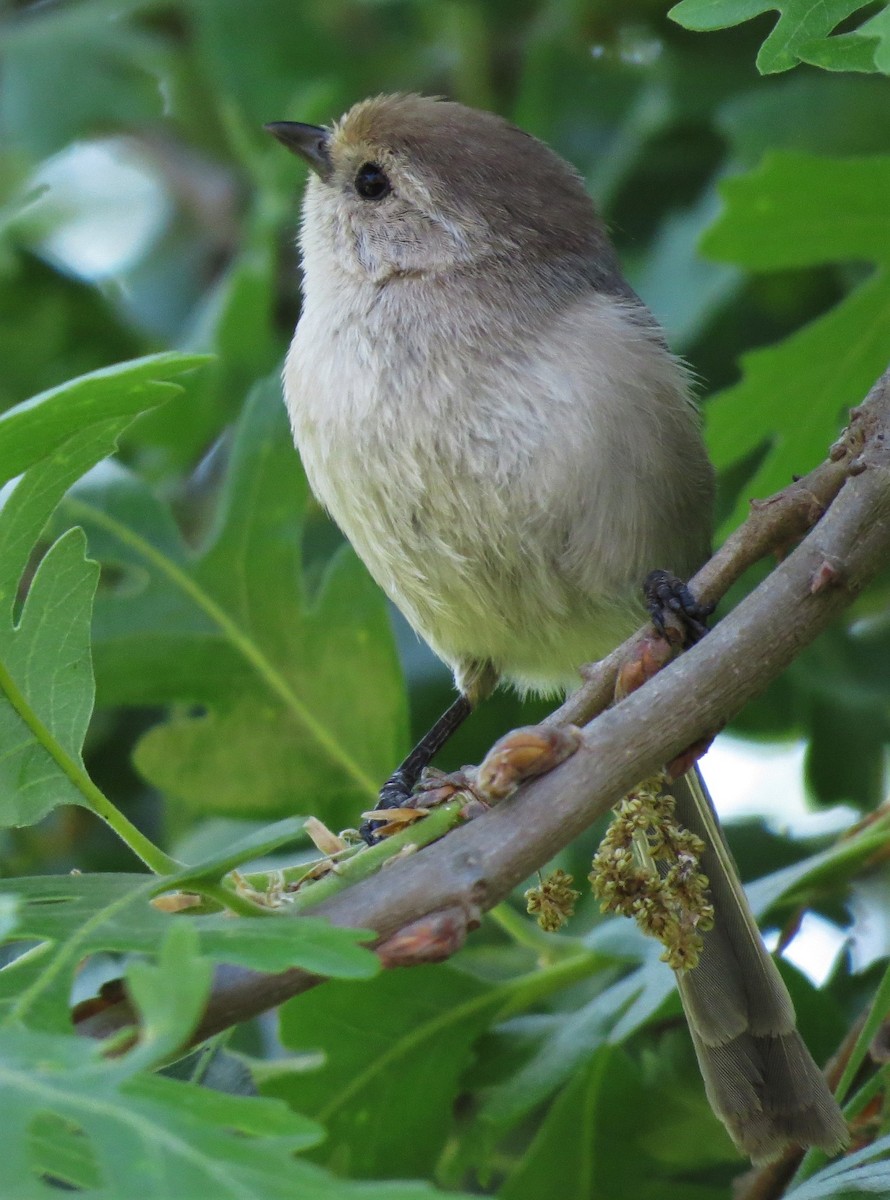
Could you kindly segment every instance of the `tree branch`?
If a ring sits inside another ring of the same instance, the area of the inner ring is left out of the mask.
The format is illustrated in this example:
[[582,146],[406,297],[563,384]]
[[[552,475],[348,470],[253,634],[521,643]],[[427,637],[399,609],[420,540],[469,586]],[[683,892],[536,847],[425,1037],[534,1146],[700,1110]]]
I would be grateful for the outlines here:
[[[704,639],[643,686],[609,709],[620,665],[640,646],[641,633],[588,671],[585,685],[550,718],[551,723],[584,723],[578,751],[550,773],[528,782],[506,801],[432,845],[310,909],[339,925],[375,929],[382,942],[429,915],[432,929],[444,924],[435,914],[447,914],[446,953],[452,952],[483,912],[500,902],[513,888],[572,841],[631,788],[696,741],[719,730],[765,687],[845,609],[890,560],[890,369],[874,387],[824,464],[766,501],[753,503],[750,516],[691,582],[694,593],[704,601],[717,601],[751,564],[771,552],[783,551],[810,529],[797,548]],[[319,978],[297,968],[272,975],[222,966],[191,1044],[277,1005],[319,982]],[[101,1037],[135,1019],[125,1000],[79,1023],[80,1032]],[[463,914],[463,930],[455,935],[455,913]]]

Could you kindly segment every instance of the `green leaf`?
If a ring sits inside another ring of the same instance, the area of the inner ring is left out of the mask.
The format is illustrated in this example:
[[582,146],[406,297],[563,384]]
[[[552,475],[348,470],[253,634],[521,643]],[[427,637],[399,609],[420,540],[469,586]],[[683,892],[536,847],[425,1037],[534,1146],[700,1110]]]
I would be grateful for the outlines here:
[[[234,1096],[155,1076],[121,1077],[121,1071],[98,1058],[98,1049],[80,1040],[21,1032],[13,1036],[0,1035],[0,1114],[15,1145],[0,1163],[0,1189],[17,1200],[51,1200],[58,1195],[58,1184],[41,1173],[60,1170],[58,1155],[45,1162],[30,1157],[36,1148],[30,1136],[33,1123],[49,1110],[89,1141],[101,1184],[86,1194],[93,1200],[113,1200],[138,1195],[174,1200],[208,1195],[220,1200],[347,1200],[433,1200],[441,1194],[421,1183],[352,1186],[293,1155],[318,1139],[318,1127],[275,1101]],[[78,1184],[79,1178],[61,1177],[65,1183]]]
[[645,260],[644,269],[633,278],[633,285],[664,326],[671,346],[679,352],[698,338],[714,316],[739,289],[742,277],[740,271],[702,259],[697,249],[702,232],[714,217],[715,197],[708,191],[698,204],[665,220]]
[[18,924],[19,898],[13,895],[0,894],[0,940],[6,941]]
[[150,900],[165,889],[167,881],[148,876],[123,874],[25,878],[5,882],[4,892],[19,898],[19,919],[13,934],[16,941],[35,939],[42,947],[18,958],[0,972],[0,1016],[25,1020],[50,1030],[69,1029],[68,998],[75,973],[84,957],[99,952],[154,954],[172,926],[182,923],[193,929],[202,954],[216,962],[235,963],[252,969],[275,971],[298,965],[318,974],[365,980],[380,969],[376,956],[356,943],[367,938],[365,933],[333,926],[320,917],[290,917],[286,911],[271,910],[267,917],[241,918],[221,913],[208,916],[171,915],[156,909]]
[[875,52],[875,64],[878,70],[886,74],[890,74],[890,7],[886,7],[876,14],[860,28],[860,33],[869,36],[877,36],[879,44]]
[[628,1038],[660,1011],[676,992],[672,974],[659,959],[661,948],[628,923],[610,922],[598,928],[592,943],[605,954],[613,947],[621,957],[629,957],[639,964],[636,969],[606,985],[592,1000],[539,1022],[539,1042],[534,1052],[511,1076],[488,1090],[478,1113],[477,1122],[480,1138],[491,1143],[550,1098],[578,1072],[582,1072],[601,1046],[607,1043],[616,1045]]
[[226,841],[225,849],[186,868],[165,881],[165,888],[174,888],[185,890],[200,883],[217,882],[230,871],[248,861],[263,857],[294,841],[302,833],[305,823],[303,818],[288,818],[270,825],[265,825],[245,836]]
[[174,920],[167,929],[160,944],[155,963],[133,960],[126,970],[127,994],[140,1013],[140,1036],[137,1046],[130,1052],[128,1065],[131,1069],[137,1064],[147,1068],[154,1067],[176,1052],[197,1025],[209,994],[212,981],[212,963],[199,955],[198,933],[191,922]]
[[[5,410],[34,393],[112,362],[132,358],[139,353],[141,344],[138,338],[110,316],[107,304],[98,290],[76,280],[63,277],[32,257],[3,246],[0,232],[0,256],[3,260],[3,287],[0,293],[0,359],[3,363],[3,375],[0,381],[0,410]],[[27,336],[22,336],[22,314],[27,314]]]
[[788,484],[794,474],[805,473],[823,459],[842,422],[845,409],[861,401],[886,364],[885,322],[890,321],[890,277],[881,271],[847,297],[839,306],[775,347],[742,355],[743,382],[717,395],[709,405],[707,421],[708,443],[715,466],[723,469],[759,446],[767,429],[769,450],[724,526],[725,531],[738,525],[747,514],[747,497],[764,497]]
[[31,1163],[43,1163],[42,1170],[48,1178],[67,1181],[71,1187],[82,1189],[90,1195],[95,1195],[88,1189],[96,1189],[102,1184],[92,1147],[79,1127],[50,1112],[34,1114],[29,1129]]
[[[593,1196],[633,1196],[645,1200],[721,1200],[726,1190],[690,1182],[686,1177],[673,1180],[660,1155],[666,1144],[670,1154],[676,1156],[679,1139],[697,1148],[690,1160],[701,1166],[702,1137],[710,1139],[710,1156],[717,1162],[735,1156],[727,1139],[719,1137],[715,1119],[702,1101],[697,1107],[686,1100],[674,1079],[672,1088],[654,1093],[652,1082],[620,1049],[603,1047],[595,1053],[586,1069],[577,1073],[548,1112],[525,1154],[499,1193],[501,1200],[536,1200],[543,1196],[558,1196],[567,1200],[588,1200]],[[646,1131],[659,1123],[670,1127],[664,1143],[650,1147],[645,1140]],[[649,1120],[649,1114],[657,1105],[659,1115]]]
[[841,841],[828,849],[806,857],[746,885],[746,890],[754,915],[760,919],[781,901],[805,904],[816,889],[846,884],[886,841],[887,831],[883,823],[866,828],[856,836]]
[[89,629],[92,601],[98,577],[98,567],[84,560],[85,540],[81,530],[70,530],[46,553],[33,579],[18,626],[0,628],[0,800],[0,821],[9,826],[36,822],[59,803],[90,804],[91,797],[81,752],[92,709],[93,683],[89,650]]
[[0,607],[12,618],[15,600],[33,549],[60,498],[77,479],[115,449],[119,437],[137,415],[165,403],[182,388],[169,380],[204,361],[196,356],[167,354],[121,364],[82,377],[35,397],[0,416],[0,481],[8,480],[22,471],[27,471],[6,499],[0,512]]
[[346,1200],[355,1192],[358,1200],[432,1200],[433,1192],[422,1185],[392,1185],[355,1189],[293,1155],[320,1140],[321,1127],[275,1100],[231,1094],[143,1073],[177,1047],[193,1027],[210,985],[210,965],[196,955],[196,928],[188,921],[173,921],[160,943],[156,964],[133,963],[128,974],[129,992],[140,1011],[142,1034],[136,1046],[124,1055],[105,1059],[102,1045],[77,1036],[30,1029],[13,1019],[0,1028],[0,1121],[14,1144],[0,1159],[0,1194],[25,1199],[55,1196],[60,1184],[86,1188],[95,1200],[115,1200],[136,1194],[171,1200],[207,1195],[228,1200],[264,1200],[268,1197]]
[[791,151],[769,152],[756,170],[725,180],[720,189],[726,209],[705,236],[701,247],[709,256],[755,269],[766,269],[857,260],[890,264],[890,156],[831,158]]
[[[142,126],[160,118],[163,105],[155,74],[161,42],[144,28],[126,20],[127,13],[142,6],[134,0],[93,0],[89,3],[45,10],[37,21],[31,12],[4,13],[3,45],[4,69],[0,98],[9,139],[38,157],[52,153],[75,138],[107,126],[111,122],[133,122]],[[51,78],[64,102],[46,107],[42,88],[44,80]],[[84,63],[90,63],[89,86],[85,86]],[[39,120],[34,117],[41,108],[46,109]]]
[[[861,0],[823,0],[815,4],[810,0],[682,0],[667,14],[685,28],[696,30],[716,30],[736,25],[766,13],[779,12],[779,20],[763,44],[757,58],[758,69],[764,74],[787,70],[808,59],[801,50],[816,43],[834,42],[827,37],[843,21],[864,8],[871,8]],[[826,54],[831,69],[849,69],[849,55],[845,48],[840,48],[835,59]],[[874,20],[883,20],[887,13],[882,12]],[[870,23],[866,23],[861,29],[866,29]],[[858,69],[870,69],[859,65]]]
[[[55,1117],[88,1142],[89,1165],[103,1182],[96,1195],[131,1195],[139,1182],[161,1191],[165,1177],[174,1180],[178,1195],[199,1194],[214,1180],[214,1195],[250,1195],[245,1180],[237,1188],[239,1170],[254,1171],[277,1160],[278,1170],[294,1173],[292,1152],[316,1141],[322,1133],[316,1125],[271,1102],[244,1099],[162,1079],[138,1076],[139,1069],[156,1065],[177,1048],[195,1026],[210,987],[211,965],[197,955],[197,934],[187,921],[169,924],[158,949],[156,965],[134,961],[128,973],[128,991],[141,1015],[141,1036],[135,1047],[122,1057],[103,1059],[101,1046],[84,1039],[28,1029],[13,1020],[0,1029],[0,1109],[4,1126],[19,1143],[12,1154],[3,1156],[0,1173],[3,1195],[49,1195],[54,1182],[41,1173],[65,1171],[65,1162],[55,1150],[46,1162],[34,1161],[35,1147],[30,1128],[35,1118]],[[63,1182],[81,1183],[84,1177],[84,1153],[69,1156],[70,1177],[61,1175]],[[262,1149],[242,1136],[260,1135]]]
[[93,597],[98,579],[98,566],[86,560],[83,533],[71,530],[47,550],[31,580],[19,615],[16,610],[35,545],[61,496],[76,479],[115,448],[118,438],[138,413],[163,402],[181,389],[168,380],[200,362],[193,357],[171,354],[140,360],[88,375],[31,400],[0,416],[0,478],[7,479],[25,469],[0,510],[0,822],[9,825],[33,824],[60,803],[82,804],[101,810],[106,803],[87,775],[80,755],[92,711],[94,692],[89,639]]
[[148,1189],[151,1195],[237,1197],[313,1195],[315,1181],[321,1184],[318,1195],[326,1195],[328,1181],[315,1169],[294,1160],[293,1153],[318,1139],[319,1128],[276,1102],[236,1097],[163,1078],[135,1075],[138,1055],[132,1053],[122,1059],[102,1060],[101,1047],[82,1039],[13,1028],[0,1032],[0,1112],[7,1135],[15,1142],[0,1164],[0,1187],[4,1194],[23,1198],[55,1196],[58,1186],[42,1172],[61,1169],[56,1155],[47,1163],[34,1160],[30,1131],[35,1118],[51,1113],[88,1140],[102,1184],[89,1194],[98,1197],[128,1197]]
[[800,54],[804,61],[833,70],[878,71],[890,75],[890,7],[885,7],[861,25],[857,31],[807,43],[800,47]]
[[340,928],[319,917],[290,917],[285,909],[264,919],[233,919],[227,914],[194,919],[205,951],[216,960],[240,965],[251,969],[278,972],[297,966],[318,975],[353,980],[365,980],[374,977],[380,970],[379,961],[371,951],[357,943],[375,938],[373,931]]
[[847,1155],[823,1168],[820,1172],[787,1193],[788,1200],[828,1200],[833,1197],[845,1200],[849,1197],[863,1195],[886,1197],[890,1192],[890,1135],[877,1140],[870,1145]]
[[743,381],[713,398],[708,407],[708,441],[715,464],[723,469],[762,447],[766,430],[769,447],[726,526],[737,524],[745,516],[747,495],[765,496],[786,485],[792,474],[807,471],[823,458],[845,408],[859,402],[887,363],[886,329],[890,326],[890,170],[890,158],[829,160],[792,152],[769,155],[759,170],[724,183],[726,210],[705,238],[704,249],[711,255],[757,269],[783,268],[856,259],[881,265],[833,309],[775,346],[742,356]]
[[730,139],[733,160],[745,168],[757,167],[765,155],[783,150],[808,151],[813,154],[843,157],[873,155],[890,151],[890,106],[886,102],[886,81],[872,77],[830,77],[816,73],[797,73],[780,79],[764,80],[757,87],[737,94],[720,107],[716,115],[717,129]]
[[[303,98],[294,92],[302,80],[316,80],[319,75],[319,63],[354,58],[360,70],[362,59],[358,47],[345,45],[334,37],[331,21],[322,19],[325,10],[312,4],[302,7],[297,21],[290,0],[255,0],[252,9],[251,38],[244,38],[244,10],[239,0],[188,0],[184,7],[194,28],[194,34],[200,56],[221,94],[236,98],[248,118],[257,123],[277,119],[274,114],[290,112],[295,99]],[[297,108],[298,120],[313,121],[316,115]],[[335,73],[326,71],[323,78]]]
[[206,355],[169,352],[150,356],[95,371],[40,394],[5,412],[0,418],[0,482],[5,482],[61,447],[68,439],[86,427],[115,418],[128,418],[121,429],[135,416],[164,402],[181,391],[181,385],[171,382],[178,376],[208,361]]
[[[244,231],[244,240],[236,257],[210,290],[204,293],[188,330],[188,348],[211,355],[211,364],[191,391],[189,406],[168,406],[139,424],[140,443],[163,449],[167,471],[173,466],[188,469],[220,433],[225,424],[235,419],[251,385],[277,367],[287,346],[274,315],[280,232],[285,220],[293,221],[292,182],[283,196],[274,179],[257,178],[253,217]],[[172,277],[181,276],[182,247],[171,245],[164,265]],[[141,285],[150,296],[158,286],[154,277],[159,269],[158,254],[153,255]],[[274,156],[274,164],[287,167],[286,156]],[[192,269],[197,272],[201,265],[197,261]]]
[[[438,1193],[421,1183],[354,1187],[293,1155],[319,1139],[319,1127],[277,1101],[234,1096],[161,1077],[132,1074],[129,1059],[103,1061],[100,1048],[82,1039],[15,1030],[0,1035],[0,1117],[12,1144],[0,1161],[0,1190],[18,1200],[49,1200],[58,1195],[58,1183],[43,1173],[61,1168],[57,1153],[44,1162],[34,1154],[40,1147],[31,1136],[35,1123],[44,1124],[47,1112],[62,1120],[90,1145],[100,1183],[86,1194],[93,1200],[115,1200],[136,1195],[168,1200],[205,1196],[228,1200],[350,1200],[433,1200]],[[72,1177],[60,1176],[63,1183],[79,1184],[79,1172]]]
[[[559,1194],[569,1200],[577,1200],[599,1194],[625,1194],[623,1188],[612,1192],[604,1185],[614,1185],[614,1179],[605,1180],[597,1172],[599,1158],[594,1140],[591,1136],[594,1115],[602,1088],[605,1065],[617,1057],[615,1051],[600,1051],[586,1070],[579,1072],[550,1110],[519,1164],[501,1190],[501,1200],[532,1200],[543,1195]],[[605,1157],[604,1164],[625,1162],[630,1157],[626,1144],[621,1159],[614,1155]],[[572,1132],[567,1137],[569,1122]]]
[[292,443],[277,378],[255,389],[236,431],[228,475],[212,531],[197,552],[184,543],[170,514],[135,477],[119,469],[85,481],[64,504],[64,515],[88,529],[92,553],[127,576],[120,588],[99,593],[93,642],[101,703],[178,703],[189,706],[149,732],[136,749],[136,764],[150,782],[200,810],[247,815],[316,811],[332,825],[354,824],[360,810],[375,801],[378,787],[399,760],[406,737],[405,699],[384,601],[350,550],[342,550],[331,562],[317,595],[310,599],[302,582],[301,519],[308,491]]
[[389,971],[363,986],[332,984],[292,999],[281,1009],[281,1036],[285,1045],[294,1052],[324,1051],[324,1067],[316,1071],[288,1071],[286,1062],[259,1069],[258,1076],[263,1092],[283,1097],[297,1109],[311,1115],[328,1129],[328,1141],[314,1154],[318,1160],[347,1174],[374,1178],[427,1173],[451,1135],[454,1103],[462,1073],[470,1062],[473,1043],[503,999],[502,993],[447,967],[417,967],[408,972]]
[[802,61],[827,70],[839,72],[873,72],[877,69],[887,73],[887,63],[879,63],[876,52],[879,46],[878,38],[865,37],[857,33],[851,33],[805,42],[796,49]]

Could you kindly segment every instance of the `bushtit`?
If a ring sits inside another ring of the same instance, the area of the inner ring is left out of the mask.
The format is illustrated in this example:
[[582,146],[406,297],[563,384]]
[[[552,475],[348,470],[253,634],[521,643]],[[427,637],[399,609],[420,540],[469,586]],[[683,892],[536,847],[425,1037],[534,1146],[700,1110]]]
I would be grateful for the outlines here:
[[[661,329],[622,276],[614,250],[577,173],[548,147],[494,115],[439,100],[402,94],[356,104],[332,129],[281,121],[267,128],[312,167],[303,209],[304,306],[285,367],[285,392],[293,429],[311,485],[387,594],[453,672],[461,696],[383,790],[384,800],[398,799],[451,730],[501,680],[527,693],[575,686],[579,665],[608,652],[643,622],[640,582],[656,566],[686,579],[709,553],[713,482],[685,369],[668,350]],[[847,1137],[842,1115],[795,1028],[791,999],[760,937],[701,778],[694,771],[676,784],[679,816],[708,846],[703,861],[717,914],[696,969],[678,973],[678,984],[711,1103],[739,1147],[757,1161],[770,1160],[790,1142],[837,1150]]]

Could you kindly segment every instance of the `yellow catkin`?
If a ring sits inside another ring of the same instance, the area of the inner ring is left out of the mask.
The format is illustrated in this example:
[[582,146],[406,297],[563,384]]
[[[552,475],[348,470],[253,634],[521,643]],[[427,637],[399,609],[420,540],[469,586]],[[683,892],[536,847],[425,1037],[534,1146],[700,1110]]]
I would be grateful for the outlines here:
[[664,773],[642,783],[615,807],[613,819],[595,855],[589,879],[603,911],[619,913],[634,918],[645,933],[660,940],[665,948],[662,957],[674,970],[688,970],[696,966],[703,946],[701,934],[713,926],[714,911],[708,895],[709,882],[700,869],[700,860],[705,848],[700,838],[677,823],[675,798],[668,792]]
[[542,929],[548,932],[558,931],[573,914],[575,902],[581,894],[571,886],[573,882],[573,876],[558,868],[536,886],[524,892],[528,913],[536,916],[537,922]]

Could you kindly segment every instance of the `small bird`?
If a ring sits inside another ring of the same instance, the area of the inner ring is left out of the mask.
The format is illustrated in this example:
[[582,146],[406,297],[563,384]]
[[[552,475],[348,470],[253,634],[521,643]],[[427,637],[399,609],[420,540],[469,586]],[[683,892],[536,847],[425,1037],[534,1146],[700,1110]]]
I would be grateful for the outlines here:
[[[330,128],[283,121],[265,127],[312,167],[302,215],[303,308],[285,366],[284,387],[293,430],[311,486],[388,596],[453,672],[460,696],[383,787],[381,804],[401,803],[448,734],[501,682],[525,692],[552,693],[577,686],[579,665],[609,652],[645,620],[641,583],[655,567],[687,579],[709,554],[714,484],[686,369],[671,353],[655,320],[624,279],[614,249],[577,172],[546,145],[496,115],[420,95],[389,95],[360,102]],[[789,994],[759,935],[709,797],[696,770],[673,785],[679,820],[706,842],[702,862],[717,915],[696,967],[676,975],[710,1102],[740,1149],[757,1162],[772,1160],[791,1143],[837,1151],[848,1136],[842,1114],[798,1033]]]

